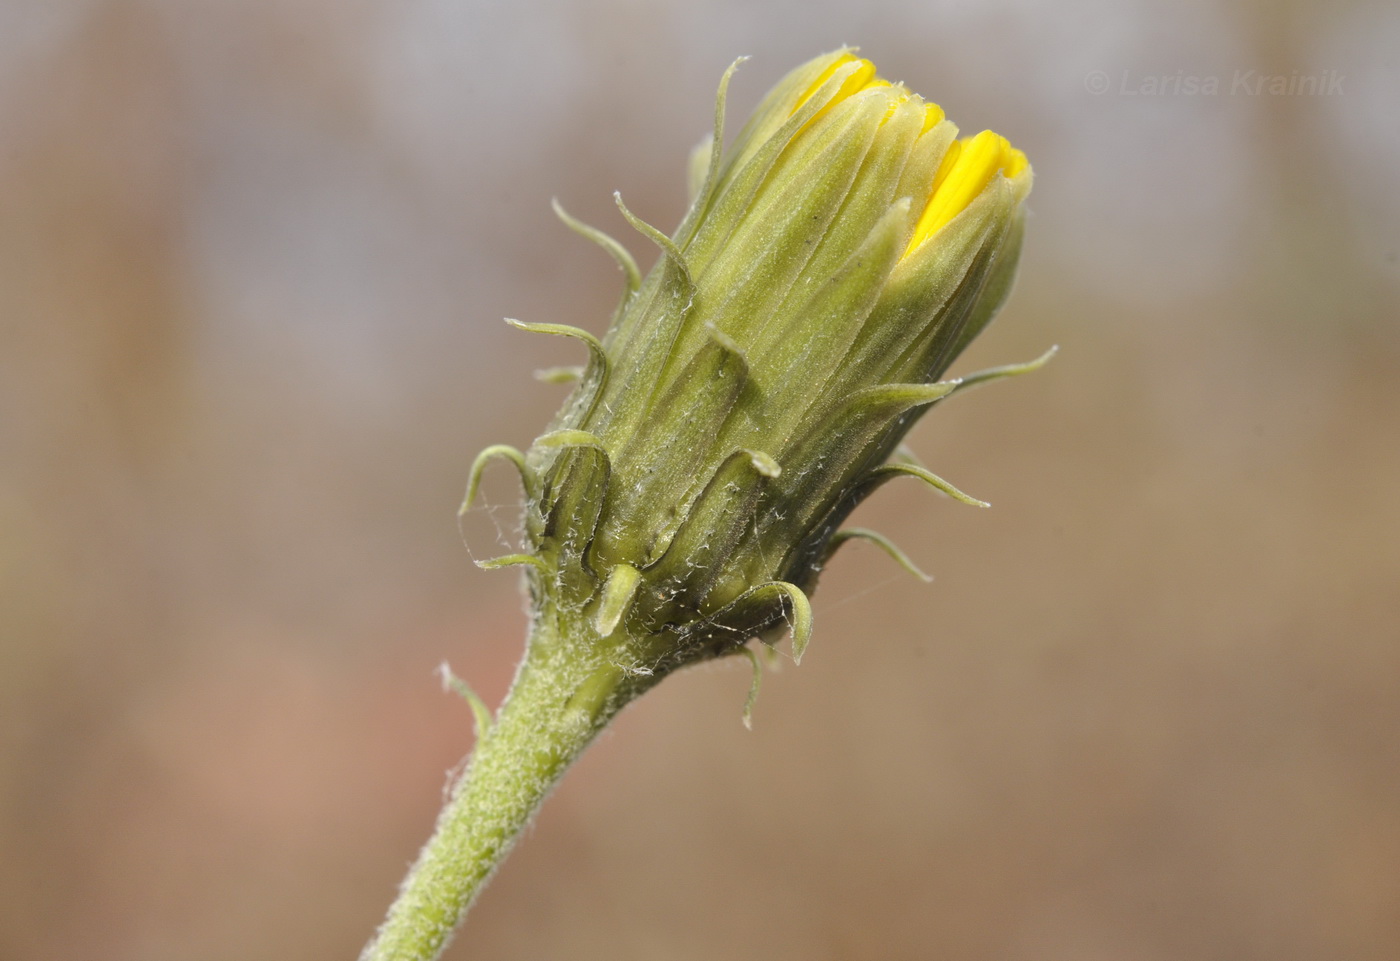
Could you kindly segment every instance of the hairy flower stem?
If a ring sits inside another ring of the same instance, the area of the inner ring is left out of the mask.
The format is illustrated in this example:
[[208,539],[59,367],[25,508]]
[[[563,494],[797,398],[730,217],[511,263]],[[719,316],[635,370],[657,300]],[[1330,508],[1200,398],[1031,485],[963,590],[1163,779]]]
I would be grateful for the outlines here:
[[436,829],[405,879],[383,925],[361,954],[361,961],[430,961],[439,957],[471,903],[557,780],[618,710],[652,684],[650,678],[627,675],[599,653],[606,645],[581,643],[560,618],[543,615],[536,619],[522,665],[493,725],[480,738],[468,767],[440,814]]

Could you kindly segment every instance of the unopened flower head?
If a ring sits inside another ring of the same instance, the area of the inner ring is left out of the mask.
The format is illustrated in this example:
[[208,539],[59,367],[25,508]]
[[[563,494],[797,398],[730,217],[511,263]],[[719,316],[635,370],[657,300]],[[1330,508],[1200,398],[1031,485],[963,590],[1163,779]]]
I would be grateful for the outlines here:
[[669,237],[617,204],[632,227],[660,249],[660,260],[644,280],[626,247],[558,210],[566,224],[611,252],[628,277],[627,289],[603,338],[560,323],[513,323],[528,330],[574,337],[586,344],[591,358],[555,423],[525,452],[497,445],[477,457],[463,509],[470,505],[485,464],[500,456],[518,467],[525,490],[522,550],[482,566],[526,566],[533,616],[525,657],[496,717],[460,682],[477,715],[479,739],[468,773],[454,786],[437,825],[363,960],[435,959],[470,903],[554,782],[618,711],[672,670],[704,659],[748,652],[754,669],[746,722],[762,670],[747,641],[790,628],[794,658],[799,660],[812,630],[809,593],[832,552],[855,536],[871,540],[912,569],[906,557],[881,535],[840,526],[859,503],[892,477],[913,476],[965,503],[980,504],[896,450],[919,415],[968,385],[1034,368],[1042,360],[945,381],[940,376],[1003,302],[1014,274],[1031,171],[1024,155],[990,130],[963,139],[940,107],[879,76],[872,63],[842,50],[817,58],[782,79],[727,147],[724,136],[724,97],[734,66],[721,79],[712,137],[690,157],[692,206]]
[[991,130],[962,138],[939,106],[879,76],[871,62],[843,49],[803,64],[778,83],[729,145],[722,149],[725,90],[734,67],[722,79],[713,135],[691,158],[692,206],[678,230],[668,237],[620,206],[626,218],[662,252],[644,281],[621,245],[561,214],[571,226],[608,248],[628,272],[629,287],[604,339],[551,323],[518,326],[577,337],[589,344],[592,359],[553,427],[524,455],[499,447],[520,466],[526,487],[525,552],[502,560],[528,564],[538,615],[583,624],[624,674],[656,677],[681,664],[737,651],[748,638],[774,626],[791,625],[798,655],[810,631],[809,592],[830,552],[847,538],[838,527],[860,501],[893,476],[914,475],[962,500],[977,503],[924,469],[893,455],[903,435],[923,412],[968,382],[939,380],[950,363],[995,314],[1009,289],[1019,251],[1024,201],[1033,177],[1024,154]]

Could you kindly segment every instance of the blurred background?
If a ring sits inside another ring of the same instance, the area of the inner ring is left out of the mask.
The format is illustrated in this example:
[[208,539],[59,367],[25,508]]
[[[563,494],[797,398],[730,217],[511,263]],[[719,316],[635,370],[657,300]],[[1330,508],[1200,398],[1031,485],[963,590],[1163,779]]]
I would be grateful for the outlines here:
[[529,444],[564,396],[531,372],[580,360],[568,344],[509,330],[502,315],[602,329],[622,282],[610,261],[553,220],[548,199],[623,237],[610,192],[667,229],[683,213],[685,155],[707,130],[716,79],[735,55],[753,54],[732,88],[736,119],[797,62],[847,42],[944,107],[969,132],[992,126],[1027,151],[1037,171],[1022,277],[1010,306],[957,369],[1028,359],[1058,342],[1052,366],[939,409],[911,440],[929,465],[996,507],[979,512],[902,484],[885,488],[857,517],[897,539],[937,580],[922,586],[866,544],[845,549],[816,596],[817,634],[804,665],[767,678],[750,734],[739,723],[749,675],[743,662],[679,674],[630,710],[571,773],[472,914],[451,959],[1004,959],[1028,961],[1390,959],[1400,956],[1400,626],[1400,7],[1388,2],[871,2],[330,0],[19,0],[0,7],[0,959],[350,959],[379,920],[471,741],[470,712],[433,677],[444,659],[495,704],[505,690],[525,632],[516,574],[474,568],[511,536],[516,493],[501,470],[460,534],[453,518],[473,455],[489,443]]

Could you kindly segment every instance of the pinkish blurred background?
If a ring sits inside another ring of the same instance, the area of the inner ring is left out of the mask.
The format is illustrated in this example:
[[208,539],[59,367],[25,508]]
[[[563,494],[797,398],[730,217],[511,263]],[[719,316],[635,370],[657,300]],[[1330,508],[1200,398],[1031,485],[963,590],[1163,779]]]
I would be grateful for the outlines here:
[[[986,513],[895,484],[858,515],[897,538],[938,580],[923,587],[863,544],[844,551],[816,598],[818,632],[804,666],[768,677],[750,735],[740,725],[747,667],[738,663],[676,676],[630,711],[578,765],[481,902],[449,956],[458,959],[1001,959],[1035,961],[1400,958],[1400,107],[1400,6],[1384,2],[1281,3],[627,2],[21,0],[0,11],[0,959],[128,961],[350,959],[378,921],[471,740],[470,713],[433,678],[444,658],[495,703],[524,637],[515,574],[474,569],[510,533],[515,493],[501,471],[460,537],[453,517],[473,454],[493,441],[527,445],[562,398],[531,371],[578,359],[568,345],[508,330],[502,315],[602,328],[621,281],[608,259],[554,222],[548,200],[623,236],[610,191],[667,228],[683,211],[685,154],[706,130],[717,76],[736,54],[754,54],[734,85],[735,115],[799,60],[850,41],[973,131],[990,125],[1027,150],[1038,172],[1024,270],[1011,306],[959,369],[1063,352],[1046,372],[978,392],[923,423],[912,444],[940,472],[996,505]],[[1272,77],[1319,78],[1313,97],[1255,89]]]

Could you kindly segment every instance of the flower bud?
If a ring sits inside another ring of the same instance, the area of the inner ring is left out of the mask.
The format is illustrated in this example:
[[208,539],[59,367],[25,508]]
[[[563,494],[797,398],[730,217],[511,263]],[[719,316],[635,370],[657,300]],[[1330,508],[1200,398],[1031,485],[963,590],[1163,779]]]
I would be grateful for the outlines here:
[[713,137],[691,157],[692,205],[679,229],[669,238],[619,205],[629,222],[662,250],[660,260],[643,281],[622,245],[560,213],[571,226],[606,247],[628,272],[629,288],[603,340],[575,328],[545,324],[516,325],[584,340],[592,358],[552,428],[524,456],[505,447],[488,450],[473,469],[472,490],[488,457],[505,453],[519,466],[525,482],[524,552],[498,562],[528,564],[536,615],[561,621],[557,634],[596,646],[623,677],[658,677],[679,665],[739,651],[748,639],[787,622],[799,658],[810,631],[809,593],[830,552],[849,537],[838,526],[863,499],[892,477],[910,474],[965,502],[981,504],[922,468],[892,457],[902,437],[925,410],[966,385],[1034,366],[1003,368],[957,382],[939,377],[998,310],[1011,285],[1020,246],[1023,204],[1033,177],[1023,154],[990,130],[964,139],[938,106],[878,77],[872,63],[843,50],[811,60],[778,82],[728,148],[721,149],[727,72],[720,84]]

